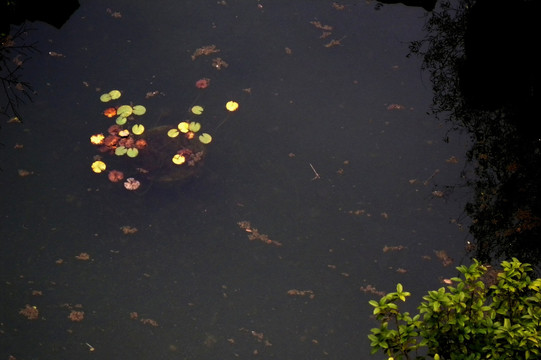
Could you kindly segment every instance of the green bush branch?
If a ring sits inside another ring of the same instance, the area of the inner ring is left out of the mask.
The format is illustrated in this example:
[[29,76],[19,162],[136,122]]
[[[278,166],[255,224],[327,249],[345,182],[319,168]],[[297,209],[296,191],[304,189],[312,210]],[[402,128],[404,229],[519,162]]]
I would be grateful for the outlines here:
[[494,281],[489,278],[496,272],[474,260],[473,265],[457,267],[462,276],[452,278],[452,285],[428,292],[418,307],[419,313],[412,317],[409,313],[400,311],[398,304],[405,301],[411,293],[404,291],[402,284],[397,285],[396,291],[385,295],[378,301],[373,300],[369,302],[374,308],[373,314],[382,325],[378,328],[373,328],[369,337],[373,354],[381,350],[393,360],[411,359],[462,360],[495,359],[536,359],[541,357],[541,279],[532,280],[529,275],[532,271],[530,264],[520,262],[513,257],[512,261],[504,261]]

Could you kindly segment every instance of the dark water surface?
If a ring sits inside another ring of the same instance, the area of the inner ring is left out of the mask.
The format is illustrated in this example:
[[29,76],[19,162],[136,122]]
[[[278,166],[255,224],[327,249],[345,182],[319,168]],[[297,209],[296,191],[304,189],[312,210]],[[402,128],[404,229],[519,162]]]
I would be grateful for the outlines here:
[[[409,42],[423,37],[424,10],[389,4],[376,11],[374,3],[357,2],[337,11],[327,1],[228,1],[226,5],[212,1],[82,1],[81,7],[60,31],[37,22],[31,34],[41,52],[25,65],[24,77],[37,91],[34,102],[23,108],[24,124],[3,124],[0,136],[5,147],[1,152],[1,279],[0,358],[35,359],[113,358],[134,359],[233,359],[240,358],[363,359],[369,357],[368,329],[375,326],[368,301],[379,296],[359,290],[371,284],[379,291],[392,291],[399,281],[419,299],[422,293],[439,285],[441,278],[455,275],[454,267],[465,261],[464,246],[467,235],[458,225],[468,193],[458,191],[442,198],[431,192],[459,183],[469,140],[426,114],[432,98],[428,81],[420,70],[420,59],[406,57]],[[141,122],[150,127],[184,120],[195,103],[206,109],[198,120],[213,137],[202,173],[190,183],[166,188],[154,183],[147,191],[129,192],[89,169],[97,150],[87,141],[93,133],[105,131],[112,122],[100,113],[108,106],[98,101],[101,94],[113,89],[122,91],[121,103],[143,104],[148,109]],[[237,222],[245,221],[283,246],[279,247],[251,240]],[[197,48],[214,43],[221,52],[192,60],[191,55]],[[39,319],[30,321],[18,313],[27,304],[38,307]],[[445,268],[435,254],[442,249],[456,261]],[[230,65],[219,71],[211,66],[211,59],[219,56]],[[240,102],[239,111],[228,114],[223,106],[231,99]],[[194,87],[196,79],[211,78],[211,86],[203,91]],[[334,27],[327,39],[310,21]],[[70,310],[84,310],[83,322],[69,321]],[[288,290],[312,291],[314,296],[289,296]],[[138,228],[135,234],[123,234],[122,225]],[[89,262],[74,258],[83,251],[91,256]],[[20,177],[17,169],[32,171],[30,176]],[[391,104],[399,104],[405,109],[387,110]],[[342,45],[325,47],[334,38]],[[123,16],[116,19],[107,8]],[[161,95],[145,98],[153,90]]]

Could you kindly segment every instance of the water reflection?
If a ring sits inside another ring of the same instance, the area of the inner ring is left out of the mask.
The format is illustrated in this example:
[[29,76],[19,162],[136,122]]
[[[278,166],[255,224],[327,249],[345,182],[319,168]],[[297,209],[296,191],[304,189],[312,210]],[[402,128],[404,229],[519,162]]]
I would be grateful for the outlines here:
[[469,228],[474,246],[472,256],[489,263],[498,263],[502,260],[515,257],[540,267],[541,248],[538,241],[541,227],[540,189],[541,135],[535,122],[539,80],[535,75],[537,64],[530,45],[535,32],[533,15],[539,5],[526,1],[517,1],[512,5],[499,1],[443,1],[426,25],[427,35],[424,40],[412,43],[412,52],[423,56],[425,68],[429,70],[435,93],[433,109],[434,113],[444,118],[448,117],[456,126],[466,129],[473,139],[473,144],[468,153],[469,167],[465,170],[466,182],[475,192],[474,199],[466,205],[466,213],[474,220]]

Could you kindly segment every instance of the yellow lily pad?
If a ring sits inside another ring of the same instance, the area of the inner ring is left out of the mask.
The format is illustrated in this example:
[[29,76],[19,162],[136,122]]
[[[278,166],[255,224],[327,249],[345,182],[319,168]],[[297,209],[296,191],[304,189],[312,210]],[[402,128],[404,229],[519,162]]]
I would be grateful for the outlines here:
[[106,170],[106,164],[102,161],[97,160],[99,161],[94,161],[91,166],[92,170],[96,173],[100,173]]
[[91,136],[90,139],[91,143],[95,145],[101,145],[103,142],[105,138],[104,134],[100,133],[101,134],[96,134]]
[[177,154],[175,154],[172,159],[172,162],[178,165],[179,165],[183,164],[186,160],[186,159],[183,155]]
[[233,101],[230,101],[226,103],[226,109],[231,112],[235,111],[239,108],[239,104],[237,102]]
[[178,129],[183,133],[187,133],[189,130],[189,123],[185,122],[182,122],[178,124]]
[[170,129],[167,133],[168,136],[172,138],[174,138],[178,136],[179,135],[179,131],[176,129]]
[[141,135],[144,131],[145,129],[143,125],[141,124],[137,124],[132,127],[132,133],[136,135]]

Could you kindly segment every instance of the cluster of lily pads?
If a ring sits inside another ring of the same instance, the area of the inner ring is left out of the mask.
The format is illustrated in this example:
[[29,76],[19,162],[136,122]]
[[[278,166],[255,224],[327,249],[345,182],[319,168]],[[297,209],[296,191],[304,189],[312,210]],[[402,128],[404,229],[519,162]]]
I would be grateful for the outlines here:
[[[90,136],[91,143],[98,146],[99,152],[113,154],[119,157],[125,155],[130,158],[135,158],[142,152],[149,151],[150,159],[160,150],[146,147],[152,145],[156,148],[156,141],[161,142],[157,136],[156,130],[161,128],[152,129],[145,134],[145,126],[135,119],[146,113],[146,108],[142,105],[124,105],[108,108],[102,112],[106,117],[114,119],[114,123],[109,126],[106,133],[101,133]],[[202,153],[191,145],[189,145],[196,135],[201,129],[201,124],[196,121],[185,120],[179,123],[176,128],[169,129],[163,136],[167,139],[179,138],[178,149],[170,155],[173,165],[181,165],[185,163],[192,166],[199,160]],[[91,168],[96,173],[108,172],[109,181],[116,182],[124,179],[123,172],[116,170],[108,170],[106,165],[101,156],[96,156]],[[113,90],[100,96],[100,100],[104,103],[119,99],[122,94],[117,90]],[[212,135],[202,132],[197,138],[201,144],[209,144],[212,140]],[[196,105],[191,108],[191,113],[198,116],[205,112],[202,106]],[[147,173],[149,169],[142,169],[139,160],[133,168],[140,173]],[[169,146],[164,146],[163,149],[169,151],[174,150]],[[163,154],[167,159],[167,153]],[[126,188],[130,185],[125,183]]]
[[[117,156],[126,155],[131,158],[135,158],[139,155],[139,151],[147,147],[147,141],[141,137],[145,130],[143,124],[136,124],[131,127],[131,131],[125,126],[129,119],[134,119],[133,115],[139,116],[146,113],[146,108],[141,105],[121,105],[121,106],[107,108],[103,113],[106,117],[111,118],[116,117],[115,123],[109,127],[106,134],[100,133],[92,135],[90,138],[91,143],[99,147],[100,152],[107,153],[105,152],[113,153]],[[106,172],[107,166],[100,156],[96,156],[95,160],[91,166],[92,170],[96,173]],[[110,101],[119,99],[121,96],[121,92],[117,90],[113,90],[100,96],[100,100],[105,103]],[[108,179],[113,182],[118,182],[124,180],[124,173],[117,170],[108,170]],[[127,178],[123,185],[129,190],[134,190],[138,188],[140,183],[133,178]]]
[[[135,138],[141,136],[145,130],[145,126],[139,123],[132,126],[131,130],[125,127],[129,119],[133,119],[133,115],[140,116],[146,114],[146,108],[142,105],[120,105],[122,106],[108,108],[102,113],[107,117],[112,118],[116,116],[115,124],[109,127],[107,137],[103,134],[98,134],[91,136],[91,142],[96,145],[101,145],[100,151],[105,152],[109,150],[114,151],[114,154],[118,156],[126,155],[133,158],[137,156],[142,148],[146,147],[146,142],[141,138]],[[121,94],[119,90],[113,90],[100,96],[101,102],[107,102],[120,98]]]

